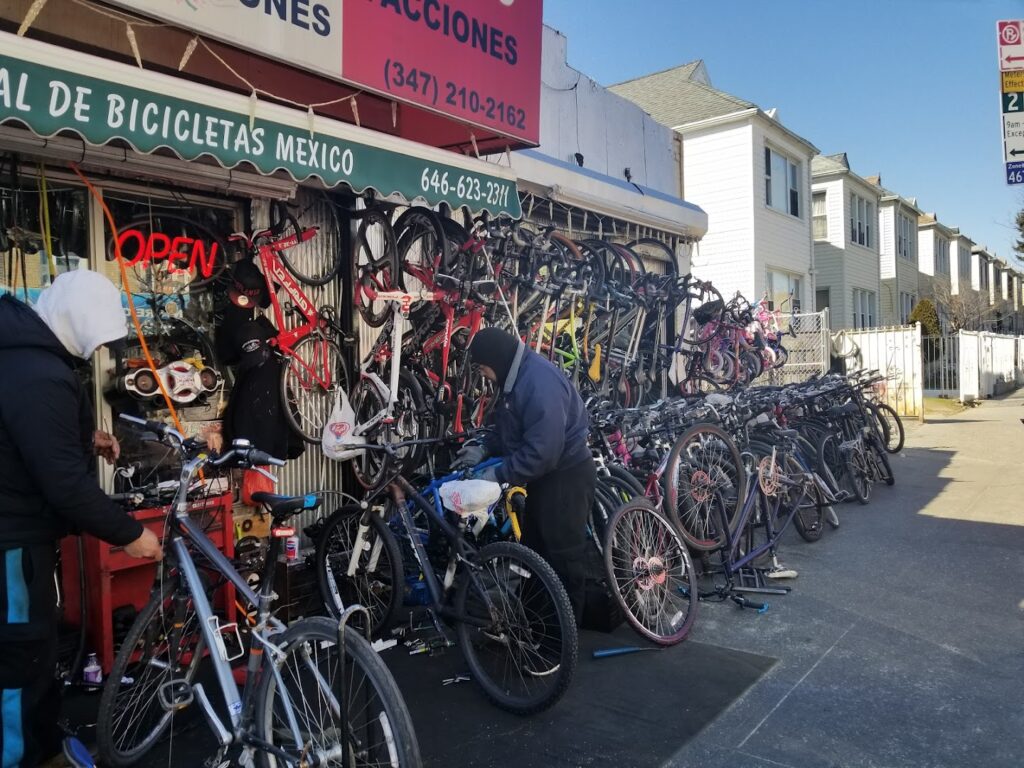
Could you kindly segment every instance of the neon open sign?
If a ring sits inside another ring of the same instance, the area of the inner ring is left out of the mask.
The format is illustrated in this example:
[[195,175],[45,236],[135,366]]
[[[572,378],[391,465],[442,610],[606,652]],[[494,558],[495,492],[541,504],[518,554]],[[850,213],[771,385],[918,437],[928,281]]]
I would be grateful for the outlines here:
[[166,271],[171,274],[187,273],[201,275],[205,280],[213,275],[220,256],[220,247],[217,242],[181,235],[172,236],[158,231],[147,232],[134,228],[127,228],[118,233],[118,242],[121,253],[128,266],[152,267],[161,262]]

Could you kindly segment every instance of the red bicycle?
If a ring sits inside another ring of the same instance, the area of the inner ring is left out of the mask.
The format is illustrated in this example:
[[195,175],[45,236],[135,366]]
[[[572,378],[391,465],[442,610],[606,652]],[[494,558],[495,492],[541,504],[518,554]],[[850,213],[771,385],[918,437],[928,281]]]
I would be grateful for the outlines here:
[[[303,292],[296,278],[285,265],[280,254],[317,236],[319,227],[300,228],[291,220],[291,233],[283,236],[282,231],[289,226],[289,220],[282,219],[280,225],[248,235],[238,233],[231,236],[230,241],[243,243],[251,258],[257,259],[266,283],[271,303],[272,319],[279,333],[269,342],[286,361],[281,371],[281,394],[289,424],[304,440],[316,444],[321,442],[322,432],[329,418],[340,391],[348,392],[349,376],[342,350],[336,339],[342,332],[331,307],[316,307],[313,300]],[[284,306],[277,292],[282,288],[289,299]],[[295,315],[301,316],[301,322],[295,322]]]

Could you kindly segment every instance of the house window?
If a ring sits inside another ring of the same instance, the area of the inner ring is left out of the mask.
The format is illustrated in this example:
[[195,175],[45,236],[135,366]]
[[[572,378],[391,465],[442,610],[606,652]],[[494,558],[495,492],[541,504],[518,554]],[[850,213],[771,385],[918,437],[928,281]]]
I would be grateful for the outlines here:
[[819,312],[830,308],[830,288],[820,288],[816,290],[816,295],[815,310]]
[[899,311],[900,323],[906,325],[916,303],[916,295],[904,292],[900,292],[899,299]]
[[871,248],[872,244],[872,221],[874,213],[874,204],[855,194],[850,194],[850,242]]
[[915,222],[909,217],[902,214],[898,214],[897,219],[897,252],[898,256],[909,261],[914,261],[916,256],[916,243],[917,235]]
[[769,269],[767,273],[766,285],[770,305],[770,309],[790,310],[797,312],[801,311],[802,281],[802,276],[782,271]]
[[826,192],[815,192],[812,197],[812,216],[813,236],[815,240],[827,240],[828,236],[828,225],[826,207]]
[[765,185],[766,205],[782,212],[798,217],[800,216],[800,165],[792,159],[765,146]]
[[935,257],[935,270],[936,274],[950,275],[950,259],[949,240],[940,236],[936,238]]
[[875,292],[858,289],[853,289],[852,294],[852,319],[853,327],[858,329],[874,327],[875,321],[877,296]]
[[981,259],[979,261],[979,290],[987,290],[989,285],[989,269],[988,264],[985,260]]
[[961,245],[958,248],[958,273],[960,277],[969,280],[971,271],[970,256],[970,251],[965,246]]

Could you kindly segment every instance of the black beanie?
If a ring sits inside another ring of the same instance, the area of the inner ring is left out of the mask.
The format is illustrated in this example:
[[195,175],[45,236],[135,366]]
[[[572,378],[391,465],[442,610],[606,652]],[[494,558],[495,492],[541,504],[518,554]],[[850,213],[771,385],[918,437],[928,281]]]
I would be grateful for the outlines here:
[[499,386],[503,386],[513,363],[520,341],[517,337],[501,329],[490,327],[481,330],[475,335],[470,345],[470,355],[473,363],[486,366],[494,370]]

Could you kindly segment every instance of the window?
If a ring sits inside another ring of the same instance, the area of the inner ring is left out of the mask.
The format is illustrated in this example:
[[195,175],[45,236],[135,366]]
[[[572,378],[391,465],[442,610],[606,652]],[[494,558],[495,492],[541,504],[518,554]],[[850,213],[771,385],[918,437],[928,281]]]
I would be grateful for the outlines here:
[[875,321],[877,296],[875,292],[858,289],[853,289],[852,294],[853,299],[852,306],[852,321],[853,327],[858,329],[874,327]]
[[971,270],[970,255],[970,251],[965,245],[958,245],[958,275],[963,278],[969,281]]
[[900,292],[899,299],[900,304],[899,309],[900,324],[906,325],[916,303],[916,295],[904,292]]
[[872,221],[874,213],[874,204],[855,194],[850,194],[850,242],[871,248],[872,244]]
[[813,236],[815,240],[824,240],[828,239],[828,226],[826,206],[826,192],[815,192],[812,197],[812,216]]
[[915,221],[909,217],[902,214],[897,214],[897,252],[898,256],[909,261],[914,261],[916,257],[916,250],[917,230]]
[[801,307],[802,285],[802,276],[786,272],[768,269],[766,284],[771,310],[778,309],[784,311],[800,311]]
[[799,164],[787,157],[765,146],[765,185],[766,205],[782,212],[800,217],[800,168]]
[[820,288],[816,290],[816,296],[815,311],[820,312],[826,309],[830,308],[830,288]]
[[936,274],[950,275],[950,257],[949,240],[938,235],[935,245],[935,262],[934,266]]

